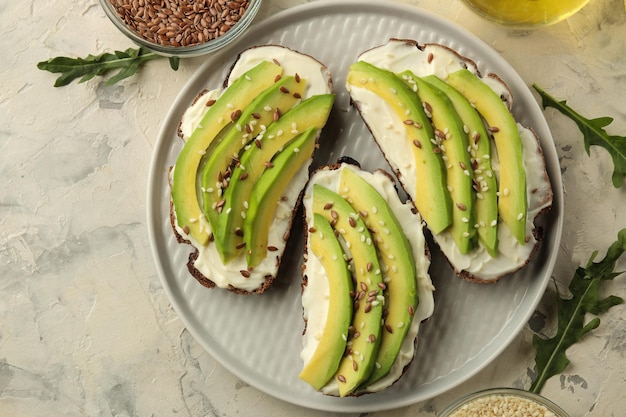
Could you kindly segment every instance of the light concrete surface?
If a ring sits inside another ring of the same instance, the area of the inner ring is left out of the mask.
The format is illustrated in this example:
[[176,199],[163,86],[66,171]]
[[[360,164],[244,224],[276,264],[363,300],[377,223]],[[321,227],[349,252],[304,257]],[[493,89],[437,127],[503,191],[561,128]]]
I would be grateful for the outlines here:
[[[161,122],[181,88],[206,57],[183,60],[178,71],[172,71],[165,59],[149,62],[138,75],[109,87],[100,78],[53,89],[54,75],[37,69],[36,63],[58,55],[84,56],[133,46],[107,19],[96,0],[33,0],[1,3],[0,77],[0,174],[4,180],[0,192],[0,416],[296,416],[313,417],[332,414],[298,407],[271,397],[239,380],[203,350],[188,332],[172,308],[154,266],[146,224],[146,188],[149,164]],[[471,13],[460,1],[413,0],[403,2],[442,15],[478,36],[502,55],[529,85],[535,83],[589,117],[611,116],[616,120],[606,129],[613,134],[626,135],[626,14],[621,0],[594,0],[578,14],[557,25],[533,31],[513,31],[485,21]],[[602,256],[621,228],[626,227],[626,189],[615,189],[611,183],[612,161],[604,150],[593,146],[588,157],[581,134],[573,123],[552,109],[545,111],[561,164],[565,202],[564,234],[554,276],[563,289],[579,264],[584,264],[595,249]],[[571,363],[563,374],[550,379],[542,392],[574,416],[622,416],[626,407],[626,306],[620,305],[601,317],[601,326],[567,353]],[[528,387],[534,368],[531,327],[527,325],[514,342],[491,364],[468,381],[436,398],[407,407],[368,415],[402,417],[436,416],[450,401],[478,389],[499,386]],[[304,1],[292,0],[265,0],[256,22]],[[626,296],[626,276],[603,286],[602,293]],[[542,305],[549,307],[554,291],[551,286]]]

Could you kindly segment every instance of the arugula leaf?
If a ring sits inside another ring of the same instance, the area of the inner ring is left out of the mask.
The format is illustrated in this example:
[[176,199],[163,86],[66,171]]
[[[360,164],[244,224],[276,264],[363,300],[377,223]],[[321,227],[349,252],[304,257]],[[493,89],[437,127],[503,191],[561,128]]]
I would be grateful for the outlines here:
[[535,360],[537,369],[537,375],[528,391],[539,393],[547,380],[551,377],[564,371],[570,362],[566,355],[566,350],[571,346],[580,341],[585,334],[598,327],[601,320],[597,317],[585,324],[586,313],[597,315],[604,313],[614,306],[623,303],[623,299],[616,296],[609,296],[603,299],[599,298],[599,287],[602,280],[611,280],[621,274],[614,272],[616,261],[626,250],[626,228],[618,232],[618,238],[609,248],[604,259],[596,263],[592,262],[597,255],[597,251],[593,252],[585,268],[578,267],[569,286],[572,297],[567,300],[558,295],[557,302],[557,334],[553,337],[546,340],[534,334],[533,342],[536,352]]
[[607,150],[613,159],[614,167],[614,171],[612,177],[612,181],[615,188],[620,188],[624,183],[624,177],[626,174],[626,136],[611,136],[603,129],[613,122],[614,119],[610,117],[603,117],[592,119],[588,119],[578,113],[568,106],[565,100],[559,101],[535,84],[533,84],[534,89],[541,95],[543,108],[552,107],[571,119],[576,123],[579,129],[584,136],[584,144],[586,152],[589,156],[591,145],[601,146]]
[[[67,85],[78,78],[80,83],[87,81],[97,76],[101,76],[113,70],[119,70],[116,74],[107,80],[106,84],[111,85],[116,83],[137,73],[141,65],[150,60],[164,58],[164,57],[141,47],[136,49],[130,47],[124,51],[114,51],[114,53],[105,53],[95,56],[90,54],[84,58],[58,57],[52,58],[46,61],[39,62],[36,68],[54,73],[61,73],[55,82],[54,86],[59,87]],[[173,70],[178,70],[179,58],[175,57],[170,57],[170,65]]]

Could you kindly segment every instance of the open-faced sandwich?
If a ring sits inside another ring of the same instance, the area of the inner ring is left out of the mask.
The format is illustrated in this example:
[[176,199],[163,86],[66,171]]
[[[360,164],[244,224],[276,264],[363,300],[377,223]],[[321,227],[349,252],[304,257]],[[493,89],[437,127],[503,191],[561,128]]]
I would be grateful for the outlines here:
[[540,245],[541,229],[535,225],[537,217],[551,207],[552,191],[539,141],[532,130],[516,122],[510,110],[513,98],[505,82],[494,74],[481,75],[475,63],[447,47],[436,44],[418,45],[415,41],[392,39],[385,44],[362,53],[349,70],[346,85],[352,100],[404,189],[425,221],[435,241],[459,276],[477,282],[493,282],[525,266]]
[[312,57],[284,47],[269,45],[247,49],[239,55],[222,87],[202,93],[184,115],[178,131],[185,143],[170,173],[171,193],[171,221],[178,240],[193,245],[188,264],[189,272],[204,286],[225,288],[241,294],[260,293],[266,290],[275,279],[300,197],[309,177],[309,169],[321,130],[326,123],[334,102],[332,79],[327,67]]
[[306,225],[306,238],[302,292],[303,315],[306,324],[301,355],[304,365],[299,377],[324,394],[344,397],[383,390],[398,380],[414,357],[419,326],[433,313],[433,288],[428,271],[430,262],[423,232],[421,217],[410,203],[403,203],[398,196],[391,174],[384,171],[366,172],[351,162],[318,168],[312,176],[303,196]]

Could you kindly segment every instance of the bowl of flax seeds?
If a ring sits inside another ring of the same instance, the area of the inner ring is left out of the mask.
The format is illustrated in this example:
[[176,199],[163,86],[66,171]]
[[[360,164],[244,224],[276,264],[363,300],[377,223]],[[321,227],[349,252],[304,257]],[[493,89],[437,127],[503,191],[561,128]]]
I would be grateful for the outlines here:
[[215,51],[229,44],[248,28],[260,8],[262,0],[100,0],[100,3],[108,17],[118,29],[136,44],[165,56],[192,57]]

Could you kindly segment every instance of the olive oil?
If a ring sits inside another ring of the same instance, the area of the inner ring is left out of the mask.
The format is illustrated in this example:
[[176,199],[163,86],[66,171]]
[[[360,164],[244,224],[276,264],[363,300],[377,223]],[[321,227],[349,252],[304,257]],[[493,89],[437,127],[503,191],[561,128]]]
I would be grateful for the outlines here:
[[591,0],[465,0],[468,5],[480,15],[493,21],[509,26],[523,28],[530,28],[548,25],[556,23],[569,17],[577,12]]

